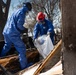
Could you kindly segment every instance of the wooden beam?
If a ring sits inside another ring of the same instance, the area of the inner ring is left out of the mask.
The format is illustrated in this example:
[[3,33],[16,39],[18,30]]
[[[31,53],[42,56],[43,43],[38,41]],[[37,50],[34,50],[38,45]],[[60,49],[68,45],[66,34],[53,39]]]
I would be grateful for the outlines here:
[[44,62],[41,63],[41,64],[35,72],[34,75],[38,75],[40,72],[44,67],[48,61],[52,59],[55,54],[60,50],[59,48],[61,47],[62,41],[61,39],[55,47],[53,51],[45,58]]

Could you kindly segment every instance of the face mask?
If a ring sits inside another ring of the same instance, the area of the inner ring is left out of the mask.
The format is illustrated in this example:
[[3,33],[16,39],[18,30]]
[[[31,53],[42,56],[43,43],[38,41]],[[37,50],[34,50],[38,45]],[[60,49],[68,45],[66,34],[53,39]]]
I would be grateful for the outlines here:
[[28,15],[29,13],[29,11],[28,11],[24,14]]
[[39,24],[45,24],[45,21],[40,21]]

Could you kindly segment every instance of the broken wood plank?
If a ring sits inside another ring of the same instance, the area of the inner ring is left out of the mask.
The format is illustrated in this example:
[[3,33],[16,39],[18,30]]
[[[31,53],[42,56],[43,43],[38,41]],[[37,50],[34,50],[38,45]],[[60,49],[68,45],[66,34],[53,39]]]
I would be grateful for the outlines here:
[[[32,71],[31,75],[33,75],[34,73],[40,64],[40,63],[44,61],[44,59],[34,64],[35,64],[17,73],[15,73],[15,75],[21,75],[25,73],[25,75],[27,75],[27,74],[30,75],[29,73],[30,73],[30,71]],[[32,69],[34,69],[32,70]],[[34,72],[33,71],[34,70]],[[27,72],[27,73],[26,73]],[[29,73],[28,72],[29,72]]]
[[[41,75],[61,75],[63,71],[62,70],[62,65],[61,61],[59,62],[50,69],[48,71],[38,74]],[[34,73],[37,69],[39,67],[40,63],[44,61],[43,59],[43,61],[36,63],[32,66],[26,69],[21,71],[21,72],[14,74],[15,75],[34,75]]]
[[[13,55],[9,56],[0,58],[0,64],[3,66],[9,71],[19,70],[20,66],[18,59],[18,55]],[[26,52],[26,56],[28,60],[28,62],[34,62],[35,64],[35,59],[36,61],[38,56],[39,58],[39,54],[37,50],[31,50],[33,51],[28,51]]]
[[[14,54],[13,55],[5,56],[0,58],[0,64],[6,63],[13,59],[18,59],[18,55]],[[38,53],[38,51],[36,50],[32,50],[34,51],[27,51],[26,54],[27,58],[31,56],[32,57],[31,55],[33,54],[34,57],[36,53],[37,55]]]

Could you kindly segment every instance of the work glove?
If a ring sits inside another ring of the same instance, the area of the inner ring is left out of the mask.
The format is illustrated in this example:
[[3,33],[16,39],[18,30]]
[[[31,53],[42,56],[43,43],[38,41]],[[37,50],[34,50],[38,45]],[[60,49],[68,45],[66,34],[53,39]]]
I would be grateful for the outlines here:
[[35,44],[40,44],[41,46],[44,42],[44,40],[42,39],[38,40],[40,39],[35,39]]
[[47,32],[47,36],[48,34],[50,37],[51,33],[52,32]]
[[35,38],[34,43],[40,43],[38,39],[36,39]]

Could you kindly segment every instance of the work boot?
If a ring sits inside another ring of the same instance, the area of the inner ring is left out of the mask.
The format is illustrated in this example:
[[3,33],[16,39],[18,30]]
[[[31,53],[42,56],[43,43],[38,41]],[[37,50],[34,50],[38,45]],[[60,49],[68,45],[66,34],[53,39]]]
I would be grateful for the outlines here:
[[26,67],[20,70],[23,70],[33,65],[33,63],[28,63]]
[[33,63],[28,63],[27,66],[27,68],[33,65]]

